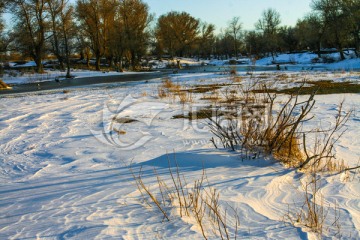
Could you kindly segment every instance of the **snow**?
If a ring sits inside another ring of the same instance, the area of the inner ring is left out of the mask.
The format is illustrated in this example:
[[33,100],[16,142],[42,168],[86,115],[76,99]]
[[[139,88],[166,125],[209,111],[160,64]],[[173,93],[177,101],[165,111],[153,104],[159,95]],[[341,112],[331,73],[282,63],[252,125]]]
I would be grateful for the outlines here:
[[206,66],[207,61],[190,58],[185,58],[177,57],[179,58],[169,59],[157,60],[153,60],[149,61],[153,69],[162,69],[172,65],[173,66],[177,66],[178,60],[182,67],[191,66],[200,66],[205,64]]
[[[193,184],[193,180],[200,178],[204,167],[210,185],[219,191],[222,206],[237,210],[240,220],[238,239],[318,239],[317,235],[305,227],[291,225],[285,217],[289,211],[302,205],[303,190],[300,183],[306,174],[285,167],[271,159],[241,160],[238,153],[214,148],[208,140],[213,136],[206,128],[205,120],[191,121],[184,119],[171,119],[175,115],[206,106],[210,103],[199,101],[203,94],[195,95],[193,103],[183,105],[172,99],[159,99],[157,93],[161,80],[156,79],[146,82],[122,83],[115,88],[105,89],[100,86],[84,88],[70,88],[68,93],[26,94],[12,95],[2,98],[0,104],[0,179],[0,239],[198,239],[202,238],[201,232],[194,221],[181,217],[174,211],[170,212],[171,222],[164,221],[156,207],[151,208],[144,203],[133,179],[129,166],[137,173],[142,168],[144,182],[153,189],[158,184],[153,171],[155,167],[161,176],[168,179],[168,159],[176,159],[189,187]],[[321,177],[321,190],[327,205],[338,204],[341,239],[360,239],[360,195],[359,174],[348,172],[340,175],[323,173]],[[360,131],[358,106],[360,102],[360,94],[317,95],[314,112],[315,118],[310,127],[331,122],[336,113],[336,105],[345,98],[345,107],[356,109],[347,124],[348,130],[338,143],[336,150],[339,159],[344,159],[350,167],[359,164],[360,155],[359,140]],[[172,80],[187,87],[200,84],[231,83],[231,77],[214,73],[172,74]],[[346,73],[288,72],[292,77],[284,84],[291,86],[304,77],[319,80],[326,79],[360,81],[357,73]],[[337,214],[332,210],[327,213],[323,237],[329,239],[335,238],[336,227],[331,225]],[[113,122],[114,118],[130,118],[137,121],[130,123]],[[233,221],[229,213],[229,232],[234,230]],[[251,81],[250,77],[242,73],[243,81]],[[113,129],[123,130],[126,134],[118,135]],[[210,239],[219,239],[209,232]],[[272,77],[279,73],[267,72]],[[254,73],[256,77],[264,73]]]
[[291,54],[280,54],[273,59],[272,57],[269,57],[261,59],[256,62],[257,65],[266,65],[273,64],[273,61],[280,63],[288,63],[307,64],[311,64],[313,59],[317,57],[318,57],[317,54],[306,52],[305,53]]

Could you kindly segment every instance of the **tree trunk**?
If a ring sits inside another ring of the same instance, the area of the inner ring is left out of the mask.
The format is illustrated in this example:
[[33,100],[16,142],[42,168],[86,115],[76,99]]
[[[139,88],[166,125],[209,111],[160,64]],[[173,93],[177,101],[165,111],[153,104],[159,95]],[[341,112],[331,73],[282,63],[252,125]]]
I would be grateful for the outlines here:
[[100,58],[99,54],[96,54],[96,65],[95,63],[96,67],[96,71],[100,71],[101,70],[100,67]]
[[133,70],[135,70],[137,66],[136,61],[136,55],[134,50],[131,50],[131,65],[133,66],[131,66]]
[[39,56],[35,58],[35,62],[37,66],[36,67],[36,72],[41,74],[44,73],[43,68],[41,56],[40,58]]
[[355,45],[355,53],[357,58],[359,58],[360,43],[360,39],[358,31],[357,31],[353,33]]
[[342,47],[340,47],[339,50],[341,60],[345,60],[345,57]]
[[64,38],[65,50],[66,63],[67,71],[66,78],[71,78],[70,69],[70,54],[69,45],[68,41],[67,32],[64,26],[63,27]]
[[321,55],[321,42],[319,42],[317,46],[317,53],[319,58],[323,57]]

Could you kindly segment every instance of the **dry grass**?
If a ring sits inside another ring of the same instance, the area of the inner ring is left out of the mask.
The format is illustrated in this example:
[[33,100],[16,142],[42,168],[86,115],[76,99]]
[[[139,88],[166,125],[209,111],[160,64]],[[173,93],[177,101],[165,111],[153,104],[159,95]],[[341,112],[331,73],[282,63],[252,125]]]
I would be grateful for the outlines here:
[[[311,231],[317,233],[319,238],[320,239],[325,229],[329,229],[331,225],[335,231],[333,231],[334,238],[341,236],[340,212],[337,203],[325,205],[325,200],[323,195],[321,192],[321,180],[320,175],[314,172],[304,177],[301,182],[302,194],[302,198],[300,201],[301,205],[300,210],[298,206],[290,210],[290,206],[284,217],[284,221],[290,221],[291,224],[295,226],[299,226],[307,228]],[[334,212],[334,217],[331,223],[327,219],[328,214],[332,209]]]
[[241,83],[243,81],[243,77],[241,76],[233,76],[232,79],[233,82],[236,83]]
[[113,122],[114,122],[122,124],[125,124],[130,123],[138,121],[137,120],[129,118],[121,117],[117,118],[119,117],[115,117],[113,118]]
[[9,89],[10,87],[4,82],[0,79],[0,90],[5,89]]
[[[187,115],[183,115],[183,114],[173,116],[173,119],[187,119],[192,120],[207,119],[210,117],[212,117],[214,113],[213,109],[209,108],[204,108],[196,111],[190,111]],[[219,112],[218,114],[220,114]]]
[[126,131],[114,128],[113,131],[119,134],[120,135],[125,135],[126,133]]
[[[164,176],[160,176],[155,168],[154,172],[157,182],[152,189],[143,182],[141,167],[137,176],[130,167],[130,169],[139,191],[148,205],[154,204],[168,222],[172,220],[171,212],[176,209],[180,217],[193,219],[195,223],[199,226],[202,235],[204,239],[213,238],[225,239],[236,238],[239,225],[239,218],[237,212],[233,209],[233,215],[229,214],[228,210],[221,206],[220,194],[216,189],[204,184],[208,181],[204,168],[200,178],[192,182],[192,184],[188,184],[184,175],[180,171],[176,159],[174,159],[175,166],[171,167],[171,162],[168,158],[168,174]],[[233,223],[234,232],[229,233],[229,222]],[[150,199],[150,204],[145,196],[146,194]],[[229,221],[228,218],[235,218]]]
[[[307,84],[311,84],[313,86],[309,86],[303,87],[305,86],[296,87],[288,89],[279,90],[275,89],[268,89],[267,91],[272,93],[293,94],[297,92],[301,95],[306,95],[310,94],[315,91],[319,94],[329,94],[352,93],[360,93],[360,84],[356,84],[351,82],[335,82],[328,80],[322,80],[320,81],[308,81],[304,82]],[[252,90],[256,93],[264,93],[264,90],[263,90],[255,89],[257,90]]]
[[193,102],[193,97],[192,92],[187,90],[188,89],[182,89],[180,84],[176,84],[171,81],[171,79],[167,78],[166,78],[158,88],[158,97],[161,98],[168,98],[172,100],[173,101],[177,101],[177,100],[182,104],[189,103]]
[[179,92],[179,94],[177,95],[179,99],[180,103],[184,105],[184,104],[193,102],[193,96],[191,92]]
[[183,91],[186,91],[194,93],[206,93],[215,91],[222,88],[223,87],[227,85],[219,84],[210,84],[206,85],[198,85],[193,87],[195,88],[190,88]]
[[286,81],[289,77],[287,74],[283,73],[284,74],[279,74],[275,76],[276,79],[282,81]]
[[236,67],[231,67],[230,71],[229,72],[230,75],[236,75],[237,73]]

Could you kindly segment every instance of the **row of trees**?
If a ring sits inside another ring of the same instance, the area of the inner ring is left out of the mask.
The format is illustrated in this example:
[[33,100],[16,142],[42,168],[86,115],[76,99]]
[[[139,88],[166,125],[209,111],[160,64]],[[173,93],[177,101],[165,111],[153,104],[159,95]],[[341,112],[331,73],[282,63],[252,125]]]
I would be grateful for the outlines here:
[[322,47],[335,47],[340,51],[342,59],[346,58],[341,50],[345,47],[352,47],[359,51],[360,39],[360,0],[312,0],[312,11],[302,19],[294,26],[281,26],[280,14],[275,9],[266,9],[256,23],[254,31],[243,31],[241,22],[239,17],[235,17],[230,20],[226,29],[221,30],[220,34],[215,34],[215,26],[195,18],[188,13],[172,11],[161,16],[155,21],[153,15],[149,13],[149,7],[141,0],[77,0],[75,4],[70,4],[68,0],[3,0],[0,4],[1,14],[5,11],[12,13],[14,17],[12,29],[4,34],[4,25],[0,23],[0,52],[19,52],[25,57],[31,57],[37,63],[37,72],[42,72],[42,61],[46,55],[51,54],[57,58],[61,67],[67,69],[70,76],[70,57],[78,54],[88,65],[92,57],[96,59],[95,63],[96,69],[100,70],[101,59],[106,58],[109,64],[122,68],[124,63],[133,68],[137,68],[146,54],[161,56],[194,56],[206,58],[212,57],[238,57],[240,53],[250,56],[261,56],[270,55],[275,56],[278,52],[302,50],[306,49],[317,51],[320,55]]

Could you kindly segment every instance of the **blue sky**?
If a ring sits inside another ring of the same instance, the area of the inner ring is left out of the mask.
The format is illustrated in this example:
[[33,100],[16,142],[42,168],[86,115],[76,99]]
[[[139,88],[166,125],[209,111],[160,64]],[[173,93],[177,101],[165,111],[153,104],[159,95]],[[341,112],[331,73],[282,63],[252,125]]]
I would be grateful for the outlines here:
[[254,25],[261,16],[263,11],[268,8],[274,8],[280,13],[282,21],[282,25],[295,25],[298,19],[303,17],[307,13],[311,11],[310,6],[312,0],[142,0],[148,4],[150,8],[150,12],[155,13],[157,17],[172,10],[177,11],[184,11],[189,13],[193,16],[209,23],[214,23],[217,27],[217,32],[221,28],[225,28],[230,19],[235,16],[239,16],[245,30],[250,30],[254,29]]
[[[294,26],[299,18],[302,18],[306,13],[310,12],[310,5],[312,0],[142,0],[149,5],[151,13],[154,13],[157,17],[170,11],[183,11],[187,12],[196,18],[199,18],[204,21],[215,24],[218,32],[219,32],[221,28],[225,28],[232,17],[238,16],[243,24],[243,29],[248,30],[254,29],[254,25],[261,16],[263,11],[268,8],[274,8],[281,14],[282,25],[289,25]],[[5,19],[9,25],[11,21],[10,17],[6,15]],[[70,0],[70,2],[76,2],[76,0]]]

